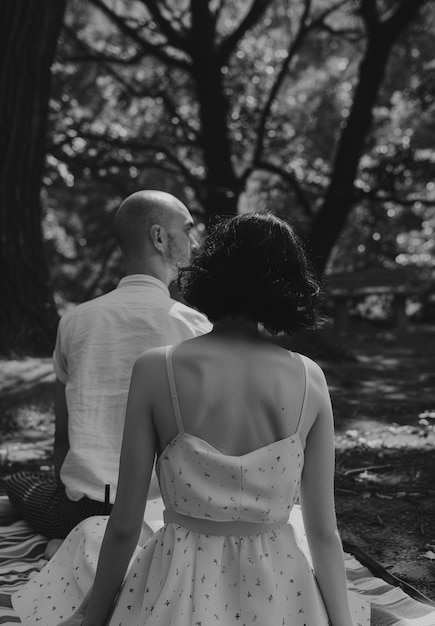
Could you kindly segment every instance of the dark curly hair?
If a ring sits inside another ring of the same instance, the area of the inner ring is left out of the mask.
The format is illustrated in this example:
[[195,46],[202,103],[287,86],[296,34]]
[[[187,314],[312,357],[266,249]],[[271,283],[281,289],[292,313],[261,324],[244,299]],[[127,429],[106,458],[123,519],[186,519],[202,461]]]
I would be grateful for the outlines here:
[[303,329],[316,327],[316,303],[319,287],[306,256],[301,242],[289,224],[270,213],[249,213],[222,220],[216,224],[205,238],[200,250],[189,266],[181,269],[178,278],[179,288],[187,303],[203,312],[213,323],[227,317],[242,317],[262,324],[266,330],[273,334],[283,332],[290,334]]

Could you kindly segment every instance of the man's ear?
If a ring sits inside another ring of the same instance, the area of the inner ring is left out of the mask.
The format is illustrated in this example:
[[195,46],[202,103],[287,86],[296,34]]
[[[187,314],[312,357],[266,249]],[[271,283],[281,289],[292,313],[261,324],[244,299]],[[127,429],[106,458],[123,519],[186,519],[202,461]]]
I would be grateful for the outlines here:
[[150,237],[153,244],[157,251],[162,254],[166,252],[167,246],[167,234],[164,228],[160,224],[156,224],[150,227]]

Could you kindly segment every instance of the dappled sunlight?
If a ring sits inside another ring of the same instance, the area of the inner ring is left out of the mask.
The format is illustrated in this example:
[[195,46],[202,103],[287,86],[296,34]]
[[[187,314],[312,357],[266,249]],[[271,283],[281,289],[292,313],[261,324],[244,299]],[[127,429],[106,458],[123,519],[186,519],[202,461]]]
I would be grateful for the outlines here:
[[[433,352],[433,328],[416,328],[397,337],[370,331],[350,334],[343,340],[330,337],[322,347],[321,361],[329,383],[334,409],[336,432],[336,472],[335,483],[337,514],[343,539],[360,547],[390,569],[430,595],[433,591],[430,554],[435,553],[434,538],[429,520],[433,519],[435,503],[433,480],[435,469],[435,356]],[[4,487],[3,477],[20,469],[50,472],[52,466],[53,428],[53,373],[50,359],[26,359],[0,363],[0,492]],[[301,346],[300,352],[310,354],[307,350]]]
[[349,420],[349,428],[343,431],[337,429],[336,438],[336,447],[341,450],[357,448],[368,448],[372,450],[382,451],[384,449],[413,449],[418,450],[435,449],[435,423],[428,426],[424,426],[418,423],[414,425],[401,425],[394,423],[389,426],[376,421],[362,418],[356,418]]
[[400,362],[400,359],[396,357],[391,359],[391,357],[387,358],[382,355],[369,355],[371,356],[363,355],[357,355],[357,359],[359,362],[368,364],[374,369],[381,369],[398,366]]
[[17,360],[2,360],[0,363],[0,388],[2,396],[12,393],[16,391],[21,391],[25,388],[30,387],[38,383],[46,382],[48,383],[54,381],[54,373],[51,358],[33,358],[29,357]]
[[7,467],[11,468],[16,465],[37,465],[39,471],[47,471],[51,469],[52,465],[53,443],[53,436],[43,440],[39,440],[35,446],[35,441],[26,442],[22,439],[19,441],[11,441],[0,446],[0,467]]
[[381,393],[385,396],[393,400],[406,400],[406,394],[398,389],[397,385],[392,384],[388,381],[376,380],[374,381],[361,381],[361,387],[360,392],[363,394]]

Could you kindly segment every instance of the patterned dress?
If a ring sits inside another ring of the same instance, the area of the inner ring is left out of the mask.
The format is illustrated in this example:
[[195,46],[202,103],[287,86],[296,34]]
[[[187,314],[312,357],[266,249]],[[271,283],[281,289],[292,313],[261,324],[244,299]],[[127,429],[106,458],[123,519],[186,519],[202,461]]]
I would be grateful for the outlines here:
[[[164,524],[134,555],[109,621],[110,626],[264,626],[329,626],[328,617],[317,585],[300,522],[287,523],[297,498],[304,456],[303,448],[299,434],[304,417],[309,388],[308,371],[303,359],[306,380],[304,401],[297,429],[293,435],[240,456],[230,456],[220,452],[204,440],[184,431],[175,385],[170,350],[166,355],[170,388],[179,432],[158,458],[157,469],[165,507]],[[25,625],[53,626],[72,612],[90,586],[106,521],[97,517],[86,520],[72,531],[57,554],[26,588],[14,597],[14,607]],[[370,626],[370,609],[357,595],[351,594],[354,626]]]

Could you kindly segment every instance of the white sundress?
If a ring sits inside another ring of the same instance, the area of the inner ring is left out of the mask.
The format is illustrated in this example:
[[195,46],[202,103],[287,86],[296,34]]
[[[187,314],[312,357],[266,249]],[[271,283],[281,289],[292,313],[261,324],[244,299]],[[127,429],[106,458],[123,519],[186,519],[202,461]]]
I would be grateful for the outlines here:
[[[297,429],[293,435],[240,456],[224,455],[204,440],[185,432],[176,391],[171,351],[168,347],[166,354],[168,376],[178,433],[159,457],[156,467],[165,508],[164,524],[134,555],[108,624],[114,626],[325,626],[330,624],[312,568],[299,508],[295,507],[303,465],[304,453],[299,433],[303,422],[309,389],[308,370],[302,356],[305,373],[305,394]],[[54,626],[74,611],[92,583],[107,518],[93,517],[82,522],[70,533],[61,548],[43,570],[13,597],[13,605],[25,626]],[[370,626],[370,606],[354,592],[349,591],[354,626]]]

